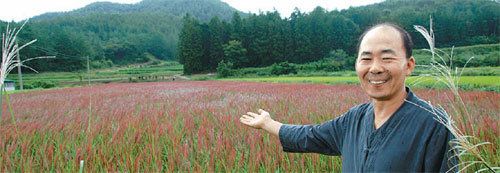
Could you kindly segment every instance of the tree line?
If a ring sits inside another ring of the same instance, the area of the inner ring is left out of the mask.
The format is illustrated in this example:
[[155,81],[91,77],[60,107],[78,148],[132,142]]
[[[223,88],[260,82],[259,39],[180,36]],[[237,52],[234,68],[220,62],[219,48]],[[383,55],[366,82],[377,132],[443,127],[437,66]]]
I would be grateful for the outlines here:
[[[177,44],[184,14],[189,13],[202,21],[209,21],[212,16],[219,16],[224,20],[229,20],[236,10],[228,5],[218,0],[201,0],[197,1],[187,0],[144,0],[135,4],[121,4],[106,2],[97,2],[80,9],[68,12],[50,13],[35,17],[28,22],[19,36],[19,44],[25,43],[34,39],[39,40],[32,45],[23,49],[20,53],[22,59],[39,56],[54,55],[55,59],[42,59],[34,61],[30,61],[27,65],[39,71],[69,71],[82,70],[86,68],[86,55],[90,58],[92,68],[104,68],[114,66],[121,66],[134,63],[155,62],[162,60],[174,61],[177,54]],[[7,22],[0,21],[0,32],[4,33]],[[11,23],[11,27],[19,27],[24,21],[17,23]]]
[[[182,18],[176,16],[159,14],[143,13],[131,13],[129,14],[94,14],[82,17],[74,16],[62,16],[38,21],[28,22],[20,33],[18,41],[20,45],[37,38],[37,42],[23,49],[20,53],[22,59],[40,56],[57,56],[53,59],[41,59],[33,61],[28,61],[27,65],[39,71],[71,71],[86,69],[86,56],[90,56],[92,68],[103,68],[115,65],[124,65],[132,63],[140,63],[157,60],[174,60],[176,53],[178,35],[181,26],[174,23],[181,23]],[[4,33],[7,22],[1,22],[0,28]],[[12,24],[11,22],[10,27],[20,27],[21,23]]]
[[282,19],[277,11],[249,15],[246,19],[235,13],[229,23],[214,17],[208,22],[203,23],[187,14],[183,20],[183,27],[179,35],[178,54],[178,61],[184,65],[184,73],[189,74],[215,71],[221,62],[225,67],[229,62],[232,68],[253,67],[262,67],[282,62],[303,63],[323,60],[340,51],[350,55],[343,58],[333,58],[340,67],[353,66],[353,56],[355,56],[357,40],[363,30],[377,23],[384,22],[392,22],[398,24],[410,32],[416,48],[427,48],[427,42],[413,29],[413,25],[420,25],[428,27],[430,15],[434,18],[433,26],[436,37],[436,43],[438,47],[444,47],[498,43],[500,7],[499,3],[492,1],[447,1],[443,0],[435,1],[419,0],[415,1],[395,0],[389,0],[381,3],[360,7],[350,8],[342,11],[336,10],[328,11],[320,7],[315,8],[311,13],[302,13],[297,9],[288,17]]

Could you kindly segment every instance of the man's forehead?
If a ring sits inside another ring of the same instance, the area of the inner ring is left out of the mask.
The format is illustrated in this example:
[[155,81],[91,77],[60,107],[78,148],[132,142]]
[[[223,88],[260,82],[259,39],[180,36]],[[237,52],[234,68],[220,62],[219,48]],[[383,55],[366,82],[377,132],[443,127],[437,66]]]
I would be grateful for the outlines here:
[[[368,46],[370,47],[375,46],[381,46],[385,45],[382,43],[390,43],[401,48],[403,48],[403,40],[400,33],[394,28],[389,26],[381,26],[374,28],[367,32],[360,44],[360,50]],[[385,49],[389,49],[389,47],[385,47],[387,48],[382,48]],[[395,45],[393,44],[396,43]]]
[[375,38],[380,39],[382,38],[396,40],[402,41],[402,39],[401,35],[395,28],[388,26],[381,26],[374,28],[367,32],[365,36],[362,41],[363,43],[363,41]]

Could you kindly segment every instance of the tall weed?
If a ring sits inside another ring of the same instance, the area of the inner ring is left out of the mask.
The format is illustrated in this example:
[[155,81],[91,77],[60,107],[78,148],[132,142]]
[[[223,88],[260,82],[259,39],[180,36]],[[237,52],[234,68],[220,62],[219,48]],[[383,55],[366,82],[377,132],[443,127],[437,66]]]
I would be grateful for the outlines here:
[[[489,142],[483,142],[476,137],[477,133],[476,126],[470,118],[473,117],[470,112],[467,106],[460,95],[459,88],[460,77],[467,65],[474,57],[469,58],[462,69],[454,66],[453,61],[453,46],[449,55],[447,53],[435,47],[435,38],[432,27],[432,17],[430,20],[430,31],[426,30],[424,27],[416,25],[413,27],[425,38],[430,48],[425,50],[432,52],[432,56],[430,64],[422,66],[431,69],[432,73],[421,75],[422,76],[431,76],[435,79],[435,83],[443,83],[452,91],[453,96],[448,96],[453,112],[447,113],[441,105],[438,105],[444,113],[451,116],[438,116],[440,111],[434,110],[427,110],[436,115],[435,119],[446,127],[456,138],[450,141],[450,146],[452,146],[449,152],[454,153],[451,159],[455,157],[459,160],[458,164],[451,168],[448,172],[456,170],[462,171],[473,170],[476,172],[488,171],[495,172],[495,170],[500,170],[500,167],[494,167],[486,158],[485,154],[492,151],[485,150],[485,145],[492,144]],[[458,126],[455,123],[455,119],[457,120]],[[458,127],[462,127],[463,131]]]

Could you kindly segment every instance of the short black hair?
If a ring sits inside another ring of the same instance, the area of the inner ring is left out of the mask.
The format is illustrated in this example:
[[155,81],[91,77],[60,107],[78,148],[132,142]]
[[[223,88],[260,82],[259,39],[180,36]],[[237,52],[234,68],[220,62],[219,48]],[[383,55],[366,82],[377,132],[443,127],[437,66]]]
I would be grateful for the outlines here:
[[405,49],[406,57],[408,60],[412,55],[413,43],[410,35],[406,30],[397,25],[398,24],[393,23],[385,22],[387,23],[383,23],[377,24],[364,31],[364,33],[359,37],[357,46],[358,54],[359,52],[361,42],[367,33],[373,29],[378,28],[376,27],[386,26],[391,27],[398,31],[400,33],[401,37],[403,40],[403,44]]

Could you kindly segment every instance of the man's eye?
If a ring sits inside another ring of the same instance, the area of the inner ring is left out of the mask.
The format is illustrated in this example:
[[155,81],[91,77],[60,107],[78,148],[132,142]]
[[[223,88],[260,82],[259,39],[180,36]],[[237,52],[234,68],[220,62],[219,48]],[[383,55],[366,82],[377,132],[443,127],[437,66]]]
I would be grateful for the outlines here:
[[386,57],[384,58],[382,59],[384,60],[393,60],[395,58]]
[[361,60],[367,61],[371,60],[371,58],[361,58]]

